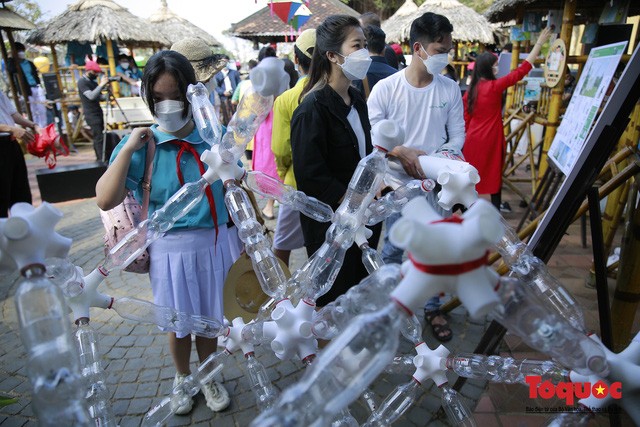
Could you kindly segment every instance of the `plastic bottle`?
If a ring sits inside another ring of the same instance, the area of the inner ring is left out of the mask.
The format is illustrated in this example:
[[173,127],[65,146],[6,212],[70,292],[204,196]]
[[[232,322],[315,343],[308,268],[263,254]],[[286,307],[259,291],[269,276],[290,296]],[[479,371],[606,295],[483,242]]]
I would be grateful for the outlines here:
[[410,375],[414,372],[416,368],[413,361],[414,355],[402,355],[394,357],[390,364],[386,366],[384,372],[391,374],[403,374]]
[[223,130],[214,108],[209,99],[209,93],[205,86],[200,81],[196,85],[190,84],[187,89],[187,98],[191,105],[192,114],[197,128],[201,138],[211,146],[220,142]]
[[377,410],[370,415],[363,427],[386,427],[390,426],[409,408],[416,402],[423,392],[422,386],[419,382],[412,378],[408,383],[402,384],[396,387],[393,392],[388,395]]
[[238,230],[238,236],[245,245],[245,249],[252,261],[253,268],[256,273],[262,289],[267,295],[281,299],[286,291],[286,276],[271,248],[271,243],[264,234],[262,227],[257,220],[255,211],[246,192],[234,182],[230,180],[224,183],[226,191],[225,196],[225,204]]
[[[403,319],[407,314],[399,304],[393,302],[377,312],[358,316],[342,334],[327,346],[313,364],[309,366],[301,380],[284,391],[274,406],[269,410],[264,412],[252,422],[252,426],[298,425],[326,424],[339,412],[356,399],[362,392],[379,374],[392,359],[399,343],[399,330]],[[354,359],[359,362],[354,366]]]
[[535,295],[529,286],[525,286],[516,279],[504,277],[500,279],[499,294],[502,301],[502,310],[494,310],[494,317],[513,333],[519,336],[530,346],[549,355],[563,365],[569,367],[577,372],[587,375],[594,373],[601,375],[606,375],[609,369],[605,354],[599,345],[573,326],[566,320],[545,304]]
[[32,406],[41,426],[85,426],[91,424],[91,419],[84,396],[84,389],[80,372],[78,355],[71,334],[66,308],[61,290],[44,276],[45,268],[44,264],[32,264],[22,269],[23,279],[18,288],[14,297],[20,329],[20,336],[27,354],[25,363],[32,388]]
[[149,219],[143,221],[134,229],[127,233],[110,251],[102,267],[108,272],[126,267],[142,253],[151,243],[159,238],[172,227],[181,218],[197,205],[203,197],[206,188],[210,183],[212,171],[206,173],[200,180],[186,183],[159,209],[152,214]]
[[442,393],[441,402],[447,416],[451,424],[456,426],[475,427],[476,424],[471,411],[462,400],[457,392],[446,384],[445,384],[440,387]]
[[245,176],[244,180],[249,188],[253,191],[263,196],[276,199],[280,204],[288,206],[306,216],[319,222],[330,222],[333,215],[333,211],[330,206],[293,188],[277,179],[258,171],[249,171]]
[[89,322],[89,318],[81,318],[76,321],[77,327],[74,336],[80,359],[80,365],[82,377],[85,386],[87,403],[89,407],[89,412],[94,421],[96,426],[115,427],[117,425],[109,398],[110,394],[106,384],[106,375],[101,362],[101,357],[98,344],[98,335]]
[[374,225],[382,221],[394,213],[400,212],[405,204],[412,199],[425,193],[431,191],[435,188],[435,181],[429,179],[424,180],[412,180],[385,195],[381,198],[371,203],[368,208],[368,218],[366,224],[370,226]]
[[505,231],[504,235],[496,245],[496,249],[501,255],[505,263],[522,281],[527,286],[543,301],[555,310],[557,314],[563,317],[575,328],[586,333],[584,315],[581,307],[564,287],[549,272],[546,265],[530,251],[526,244],[521,241],[517,234],[504,218],[501,218]]
[[263,411],[271,407],[277,397],[277,391],[273,386],[264,367],[255,357],[254,352],[245,353],[246,365],[251,387],[256,398],[256,402],[259,409]]
[[379,253],[375,250],[369,246],[368,241],[359,246],[362,252],[362,262],[366,269],[369,274],[371,274],[375,271],[379,269],[384,263]]
[[150,323],[177,333],[187,332],[199,336],[210,338],[214,338],[226,334],[229,328],[215,319],[203,316],[186,314],[165,306],[158,306],[150,302],[134,298],[126,297],[114,299],[111,308],[124,318],[142,323]]
[[45,260],[46,266],[46,274],[49,279],[52,282],[60,288],[66,298],[76,297],[82,293],[84,285],[82,276],[75,266],[66,259],[60,258],[48,258]]

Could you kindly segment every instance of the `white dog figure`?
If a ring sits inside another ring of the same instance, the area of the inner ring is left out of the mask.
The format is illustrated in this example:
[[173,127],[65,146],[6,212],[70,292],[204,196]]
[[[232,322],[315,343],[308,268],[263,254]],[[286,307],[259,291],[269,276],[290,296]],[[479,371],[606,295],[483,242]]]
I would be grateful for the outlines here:
[[445,219],[438,215],[424,198],[415,198],[403,208],[401,217],[390,230],[390,239],[393,244],[408,251],[410,257],[402,266],[404,278],[390,296],[413,312],[429,298],[443,292],[456,294],[467,309],[473,319],[489,313],[500,301],[494,290],[499,278],[496,272],[487,266],[487,257],[489,248],[500,239],[504,231],[499,212],[487,201],[479,200],[466,212],[461,216],[455,216]]

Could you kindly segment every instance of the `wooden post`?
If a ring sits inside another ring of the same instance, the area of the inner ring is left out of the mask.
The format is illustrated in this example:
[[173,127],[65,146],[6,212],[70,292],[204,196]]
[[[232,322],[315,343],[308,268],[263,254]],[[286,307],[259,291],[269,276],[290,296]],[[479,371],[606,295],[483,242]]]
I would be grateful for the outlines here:
[[[29,102],[29,95],[31,91],[30,87],[25,87],[25,80],[24,73],[20,64],[20,60],[17,55],[17,52],[15,46],[15,42],[11,30],[5,29],[7,36],[9,42],[11,47],[13,59],[16,66],[16,71],[19,75],[18,82],[21,91],[24,98],[26,111],[28,116],[29,120],[33,120],[32,116],[31,109]],[[9,75],[10,79],[13,77]]]
[[62,117],[64,121],[68,141],[73,148],[73,141],[74,143],[73,134],[71,131],[71,125],[68,118],[68,110],[65,99],[65,94],[63,88],[62,80],[60,72],[58,60],[57,53],[55,49],[55,44],[51,43],[50,46],[52,54],[53,63],[54,71],[57,77],[58,85],[61,90],[62,99],[60,100]]
[[621,250],[621,256],[618,276],[611,309],[613,332],[613,351],[618,352],[626,347],[631,337],[631,331],[640,299],[640,263],[636,261],[640,255],[640,236],[637,232],[640,227],[640,209],[636,207],[636,196],[639,188],[638,183],[640,176],[636,176],[636,180],[631,192],[629,201],[627,205],[627,222]]
[[[22,114],[22,109],[19,100],[19,95],[13,79],[10,75],[9,78],[9,83],[13,98],[16,109],[19,114]],[[8,64],[8,55],[2,35],[0,30],[0,50],[5,64]]]
[[[547,118],[547,124],[545,132],[538,176],[542,176],[548,167],[547,158],[547,153],[552,143],[559,125],[559,120],[562,103],[562,98],[564,91],[564,74],[565,70],[563,70],[560,80],[556,86],[552,91],[549,107],[549,112]],[[560,37],[564,42],[566,46],[570,46],[577,1],[565,0],[562,25]]]
[[[111,76],[116,76],[116,67],[115,58],[112,41],[107,39],[106,43],[107,47],[108,59],[109,69]],[[112,85],[113,93],[116,98],[119,97],[119,86],[117,82],[113,82]]]

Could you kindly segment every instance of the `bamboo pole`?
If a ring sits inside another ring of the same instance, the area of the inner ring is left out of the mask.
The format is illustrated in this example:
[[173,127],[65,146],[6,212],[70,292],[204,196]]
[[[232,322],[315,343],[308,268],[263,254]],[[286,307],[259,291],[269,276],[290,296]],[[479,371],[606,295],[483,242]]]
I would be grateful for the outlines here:
[[631,331],[636,313],[640,300],[640,264],[637,260],[640,256],[640,235],[637,231],[640,227],[640,210],[636,205],[636,199],[639,187],[640,174],[634,183],[628,203],[627,216],[628,220],[626,226],[622,244],[619,271],[611,309],[612,316],[613,342],[613,351],[620,351],[626,347],[631,338]]
[[[116,66],[113,45],[112,41],[109,39],[106,41],[108,58],[109,71],[111,76],[116,76]],[[113,82],[112,85],[113,94],[117,99],[119,96],[119,85],[117,82]],[[106,102],[110,102],[109,100]]]
[[[22,114],[22,110],[19,99],[19,95],[13,79],[10,75],[9,78],[9,83],[12,95],[16,109],[19,114]],[[8,55],[2,35],[2,33],[0,30],[0,50],[5,64],[8,64]]]
[[[15,42],[11,30],[5,29],[9,43],[11,47],[13,59],[15,65],[16,71],[19,74],[18,83],[24,99],[26,111],[28,116],[29,120],[33,121],[31,109],[29,102],[29,95],[31,91],[30,87],[25,87],[25,81],[24,72],[20,64],[20,60],[17,55],[17,52],[15,46]],[[13,76],[8,76],[11,78]]]
[[[521,43],[517,41],[512,42],[512,48],[510,70],[515,70],[518,66],[519,62],[519,58]],[[507,89],[507,94],[505,102],[505,113],[508,114],[509,109],[512,108],[513,100],[514,98],[515,88],[512,86]],[[516,25],[521,25],[523,21],[524,9],[522,5],[519,5],[516,14]]]
[[[548,116],[547,117],[548,122],[545,133],[538,176],[542,176],[545,172],[548,166],[547,159],[547,154],[555,136],[559,124],[560,112],[562,104],[562,98],[564,91],[564,76],[565,68],[558,83],[552,90]],[[565,0],[562,25],[560,37],[568,48],[570,46],[577,1]]]

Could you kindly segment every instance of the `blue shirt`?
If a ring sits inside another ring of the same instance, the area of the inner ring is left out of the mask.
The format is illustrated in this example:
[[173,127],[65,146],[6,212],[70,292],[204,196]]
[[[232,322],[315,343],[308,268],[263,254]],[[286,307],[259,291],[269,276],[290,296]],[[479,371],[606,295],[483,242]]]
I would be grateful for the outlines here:
[[[148,216],[162,207],[169,198],[181,188],[176,169],[176,158],[180,147],[168,142],[177,139],[173,136],[160,131],[157,124],[151,125],[156,145],[152,175]],[[213,222],[206,194],[199,203],[186,215],[176,222],[172,230],[203,228],[213,228]],[[133,153],[126,180],[126,188],[134,192],[136,198],[141,204],[143,195],[141,184],[145,167],[147,146]],[[229,221],[228,213],[224,203],[223,187],[221,179],[210,185],[214,198],[218,224],[223,225]],[[199,180],[201,176],[197,161],[189,152],[184,152],[180,161],[180,166],[185,183]],[[191,143],[199,154],[208,149],[209,145],[201,139],[196,127],[183,141]],[[111,164],[130,136],[126,136],[113,151],[110,161]],[[209,167],[205,164],[205,170]]]
[[20,65],[22,69],[27,82],[30,87],[33,87],[37,85],[37,83],[34,77],[31,69],[31,65],[29,61],[25,59],[23,59],[20,63]]

